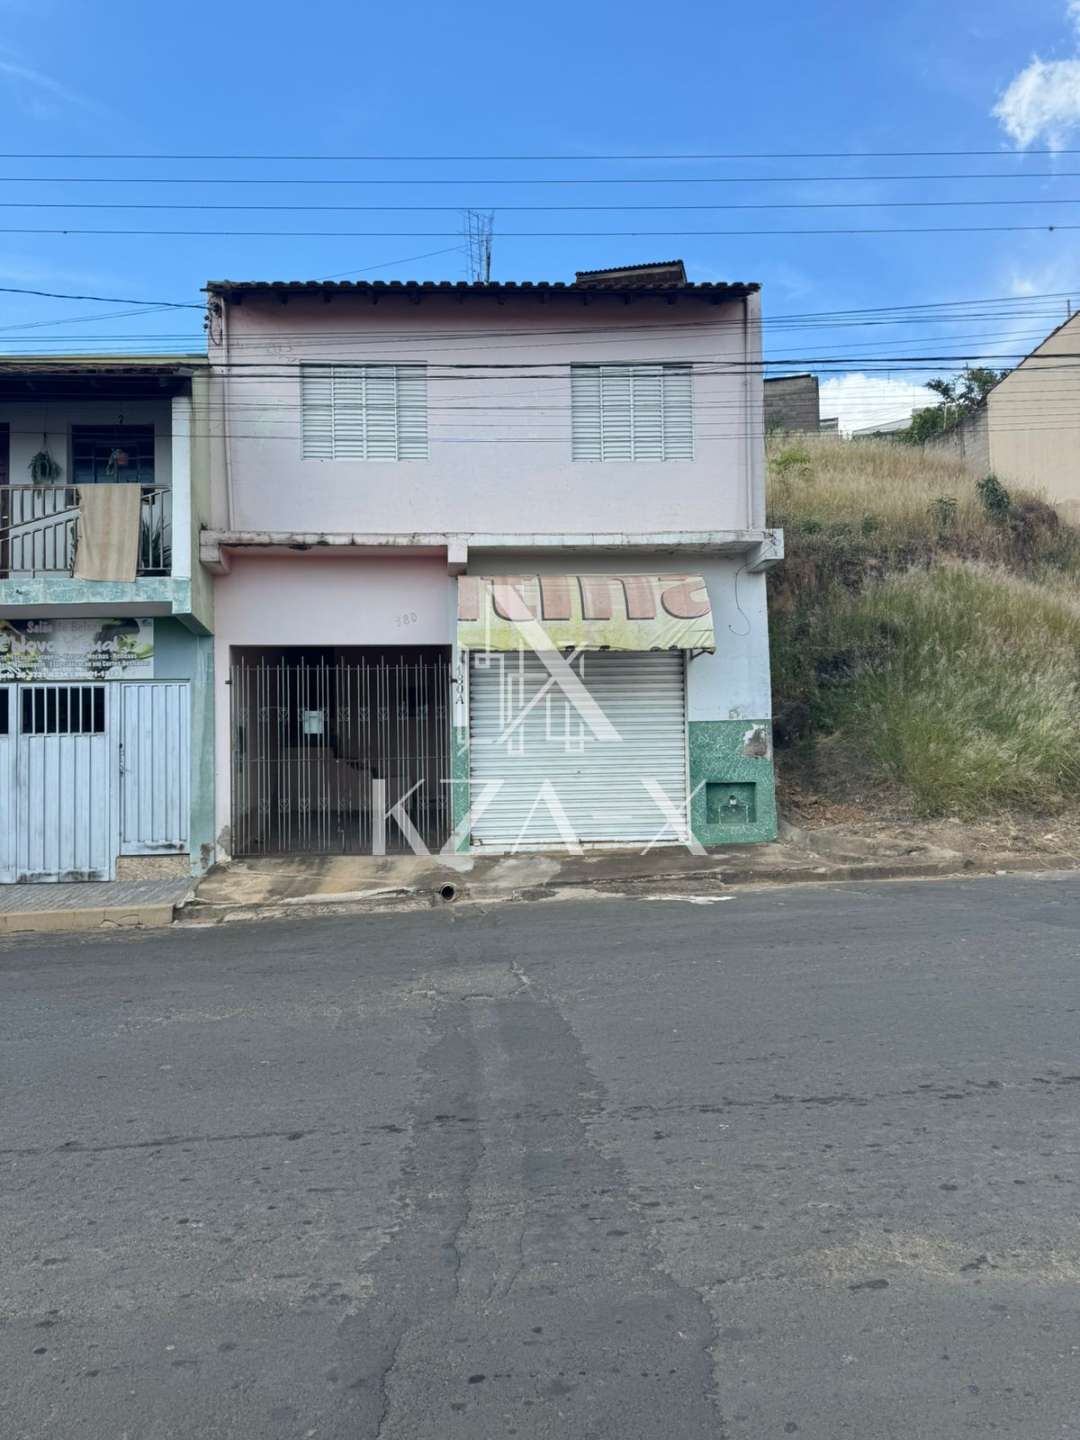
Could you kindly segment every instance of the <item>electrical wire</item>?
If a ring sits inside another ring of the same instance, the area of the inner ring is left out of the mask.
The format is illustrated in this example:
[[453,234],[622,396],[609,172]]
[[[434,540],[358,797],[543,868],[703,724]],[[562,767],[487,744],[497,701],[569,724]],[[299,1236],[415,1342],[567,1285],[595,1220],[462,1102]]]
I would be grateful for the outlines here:
[[[1044,206],[1080,206],[1080,198],[1031,198],[987,199],[835,201],[750,202],[661,204],[657,203],[624,204],[498,205],[498,213],[685,212],[930,208]],[[179,202],[82,202],[60,201],[0,201],[0,210],[145,211],[294,213],[458,213],[460,205],[288,204],[222,204]]]
[[805,175],[622,176],[494,177],[397,176],[351,177],[299,176],[213,176],[181,177],[156,175],[134,176],[38,176],[16,175],[0,176],[0,184],[224,185],[307,186],[536,186],[540,185],[599,186],[854,183],[973,181],[1059,180],[1080,177],[1080,171],[1051,170],[1045,171],[981,172],[926,172],[877,174]]
[[671,161],[826,158],[851,159],[883,158],[988,157],[1009,159],[1031,155],[1080,155],[1080,149],[1031,148],[1018,152],[980,149],[827,151],[594,153],[480,153],[446,154],[239,153],[8,152],[0,152],[0,159],[43,160],[206,161],[347,162],[460,162],[481,161],[550,162]]
[[[1072,231],[1080,229],[1080,224],[1050,224],[1039,225],[1022,224],[1004,225],[915,227],[853,227],[721,230],[647,230],[537,231],[497,231],[499,242],[510,239],[671,238],[711,238],[810,237],[814,236],[1009,233]],[[198,237],[223,238],[347,239],[356,238],[449,238],[460,233],[455,231],[434,232],[428,231],[221,230],[104,228],[62,227],[0,227],[0,234],[55,236],[85,235],[160,238]]]
[[203,305],[193,302],[151,301],[83,294],[75,294],[63,292],[53,292],[37,289],[0,286],[0,293],[25,295],[38,297],[100,302],[114,304],[125,304],[166,309],[186,308],[203,309]]

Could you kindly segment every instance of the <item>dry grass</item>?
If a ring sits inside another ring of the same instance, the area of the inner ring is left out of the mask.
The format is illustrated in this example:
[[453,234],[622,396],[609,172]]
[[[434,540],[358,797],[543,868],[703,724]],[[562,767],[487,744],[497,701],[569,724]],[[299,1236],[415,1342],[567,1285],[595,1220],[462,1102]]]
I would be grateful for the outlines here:
[[927,814],[981,814],[1003,805],[1056,812],[1080,794],[1080,610],[1074,594],[1037,585],[1002,571],[953,563],[889,578],[853,598],[847,612],[848,636],[860,651],[857,671],[835,699],[836,747],[906,786],[918,811]]
[[[773,438],[768,445],[769,479],[768,504],[771,523],[785,526],[850,527],[853,531],[906,547],[937,546],[946,528],[963,537],[966,546],[998,550],[1002,527],[987,513],[971,475],[959,465],[898,442],[876,441],[839,442],[826,436]],[[1014,499],[1041,501],[1043,497],[1028,493]]]
[[916,813],[982,815],[1005,809],[1052,813],[1080,800],[1080,534],[1035,496],[1014,496],[1004,512],[989,510],[971,476],[956,466],[893,443],[842,443],[814,437],[771,444],[770,521],[786,527],[789,562],[771,581],[771,622],[778,738],[802,753],[807,774],[827,776],[835,797],[837,776],[847,776],[852,792],[871,793],[877,784],[905,794]]

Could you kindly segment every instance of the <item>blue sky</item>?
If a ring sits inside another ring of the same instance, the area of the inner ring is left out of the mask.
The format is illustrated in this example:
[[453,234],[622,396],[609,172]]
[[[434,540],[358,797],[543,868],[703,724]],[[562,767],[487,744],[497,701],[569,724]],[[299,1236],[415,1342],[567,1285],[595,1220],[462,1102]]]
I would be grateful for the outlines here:
[[[770,354],[797,362],[826,354],[849,362],[853,374],[825,391],[852,424],[904,406],[905,367],[860,380],[862,358],[1025,346],[1064,315],[1064,300],[1029,302],[1031,295],[1080,293],[1080,231],[975,234],[515,236],[512,232],[782,230],[852,227],[1080,224],[1080,155],[1028,153],[1080,147],[1080,0],[984,0],[979,5],[825,3],[736,6],[688,2],[668,12],[629,0],[539,6],[307,3],[149,5],[128,0],[0,0],[0,96],[7,153],[559,156],[564,159],[426,162],[0,159],[0,230],[70,227],[64,235],[0,234],[0,285],[195,302],[207,277],[315,277],[361,272],[384,278],[461,278],[460,207],[496,210],[495,276],[570,280],[574,270],[681,254],[693,278],[763,281]],[[124,307],[4,296],[3,348],[113,348],[117,336],[157,349],[202,345],[198,311],[124,315]],[[963,315],[951,326],[784,326],[786,315],[1012,296],[1021,302],[1008,315]],[[11,208],[14,201],[51,205],[434,205],[446,210],[290,211]],[[385,236],[276,237],[85,235],[76,229],[387,231]],[[840,158],[683,161],[589,161],[583,155],[840,151]],[[831,205],[872,202],[877,208],[729,210],[511,210],[528,205]],[[896,201],[1029,200],[1023,205],[914,209]],[[985,157],[870,158],[866,151],[990,151]],[[893,180],[867,177],[974,172],[988,179]],[[564,179],[647,183],[543,184]],[[355,182],[329,185],[279,183],[315,179]]]

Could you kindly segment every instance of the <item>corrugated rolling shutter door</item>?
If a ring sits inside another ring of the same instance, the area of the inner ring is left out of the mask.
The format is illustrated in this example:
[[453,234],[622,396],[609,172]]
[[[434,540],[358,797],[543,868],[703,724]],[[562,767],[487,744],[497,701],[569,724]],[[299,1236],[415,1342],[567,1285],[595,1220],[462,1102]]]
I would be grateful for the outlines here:
[[682,808],[686,797],[685,661],[682,651],[633,652],[586,652],[583,678],[588,691],[618,733],[619,739],[598,740],[556,683],[528,709],[552,677],[537,655],[511,653],[473,658],[470,676],[470,754],[473,805],[489,782],[501,781],[500,789],[472,826],[472,844],[494,849],[527,848],[564,843],[556,813],[543,797],[543,782],[548,781],[578,840],[584,843],[649,843],[665,825],[664,813],[644,782],[657,783],[674,807]]

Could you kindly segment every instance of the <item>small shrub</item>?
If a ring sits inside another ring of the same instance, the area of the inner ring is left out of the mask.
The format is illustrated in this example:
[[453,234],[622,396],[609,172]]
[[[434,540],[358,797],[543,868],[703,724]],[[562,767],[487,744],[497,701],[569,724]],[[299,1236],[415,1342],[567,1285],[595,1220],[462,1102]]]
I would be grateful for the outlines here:
[[930,508],[938,535],[942,536],[954,530],[956,525],[958,509],[958,502],[954,496],[940,495],[932,500]]
[[800,472],[804,478],[809,476],[813,458],[808,449],[801,446],[794,446],[778,450],[771,459],[771,464],[776,473],[782,476],[786,476],[793,472]]
[[1008,518],[1012,509],[1012,502],[1009,492],[993,474],[989,474],[978,481],[976,487],[986,513],[995,521],[1003,522]]

